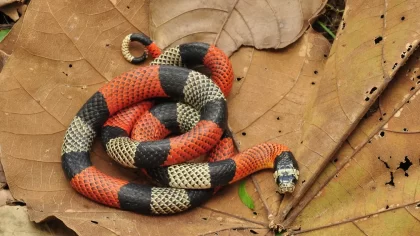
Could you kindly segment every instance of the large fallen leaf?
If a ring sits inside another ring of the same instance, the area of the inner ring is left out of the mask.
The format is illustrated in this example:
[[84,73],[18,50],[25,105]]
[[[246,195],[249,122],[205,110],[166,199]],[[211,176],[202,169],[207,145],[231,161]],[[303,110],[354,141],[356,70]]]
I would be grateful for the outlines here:
[[[73,116],[82,105],[100,86],[120,73],[134,67],[124,60],[120,52],[120,43],[126,34],[140,30],[147,32],[148,18],[143,16],[148,3],[134,2],[128,4],[122,1],[115,4],[105,1],[70,1],[66,2],[33,0],[28,8],[14,51],[0,77],[0,134],[1,158],[9,185],[14,197],[27,203],[31,219],[37,222],[53,217],[58,218],[80,235],[103,234],[177,234],[182,235],[220,233],[248,232],[265,234],[270,230],[267,226],[277,212],[280,196],[276,193],[271,171],[266,171],[255,176],[252,180],[246,182],[247,191],[255,202],[254,213],[242,204],[238,196],[237,184],[225,188],[209,202],[200,208],[179,215],[163,217],[145,216],[106,207],[88,200],[72,190],[62,171],[60,153],[64,133]],[[329,46],[328,42],[320,35],[310,32],[288,49],[280,51],[263,52],[247,48],[232,57],[237,78],[229,104],[231,117],[230,122],[236,133],[249,132],[238,139],[242,148],[267,140],[284,143],[295,149],[305,108],[315,93]],[[118,166],[107,157],[100,145],[95,145],[92,162],[107,174],[130,180],[139,178],[136,174]],[[272,131],[265,121],[274,122],[278,129]],[[246,99],[253,99],[256,106],[249,109]],[[264,130],[271,131],[259,138],[258,134]],[[270,92],[270,99],[263,97]],[[273,89],[277,84],[283,87]]]
[[[391,80],[395,73],[417,46],[420,30],[420,16],[417,12],[419,2],[415,1],[405,1],[393,0],[385,2],[381,0],[366,1],[358,0],[348,0],[344,15],[344,19],[341,24],[341,28],[334,43],[324,70],[324,76],[321,81],[319,90],[312,109],[307,115],[304,125],[304,133],[301,138],[300,146],[296,150],[296,155],[304,159],[302,177],[306,181],[302,187],[297,189],[293,195],[284,199],[280,206],[282,214],[280,221],[286,217],[291,209],[300,203],[300,199],[313,184],[316,178],[322,171],[339,148],[369,108]],[[282,223],[286,226],[293,221],[297,214],[295,214]]]
[[224,50],[229,55],[243,45],[253,46],[259,49],[276,48],[283,48],[294,42],[307,30],[310,20],[322,10],[327,2],[326,0],[275,0],[261,1],[231,0],[227,1],[223,0],[211,1],[190,0],[174,1],[157,0],[151,2],[150,8],[151,16],[150,25],[151,35],[157,42],[159,46],[164,47],[175,45],[185,42],[198,41],[213,43]]
[[[419,147],[420,143],[420,79],[419,73],[420,63],[419,59],[420,50],[417,50],[410,58],[407,64],[400,70],[384,92],[379,98],[379,106],[376,111],[360,123],[353,133],[321,175],[317,182],[302,200],[305,203],[292,210],[291,215],[299,213],[301,207],[310,202],[295,221],[295,228],[300,228],[303,232],[331,226],[332,230],[344,227],[349,222],[357,226],[356,229],[347,229],[354,231],[369,232],[375,230],[378,235],[391,234],[383,229],[390,229],[391,220],[400,224],[392,230],[398,230],[400,235],[420,235],[419,218],[414,215],[420,215],[420,181],[420,151]],[[367,222],[373,222],[375,217],[381,219],[385,217],[386,221],[369,224],[361,219],[370,218]],[[413,206],[408,210],[408,206]]]

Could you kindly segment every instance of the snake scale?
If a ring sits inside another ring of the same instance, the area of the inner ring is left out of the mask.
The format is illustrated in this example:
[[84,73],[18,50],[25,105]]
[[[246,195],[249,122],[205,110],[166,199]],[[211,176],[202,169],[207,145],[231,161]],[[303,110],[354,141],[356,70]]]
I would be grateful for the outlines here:
[[[280,144],[266,143],[258,145],[232,156],[232,144],[227,125],[227,106],[225,96],[230,92],[233,72],[229,59],[222,51],[215,46],[203,43],[185,43],[162,52],[148,37],[141,34],[128,35],[128,41],[139,41],[144,44],[154,59],[151,65],[137,68],[119,75],[99,89],[83,106],[72,120],[66,132],[62,148],[62,166],[66,176],[75,190],[88,198],[108,206],[145,214],[171,214],[184,211],[200,205],[212,196],[215,188],[234,182],[260,169],[274,168],[274,178],[280,193],[292,192],[299,173],[296,162],[288,148]],[[134,168],[146,168],[145,172],[156,181],[168,187],[155,187],[143,185],[109,176],[94,167],[90,160],[90,152],[94,139],[102,130],[102,140],[109,156],[124,166]],[[189,163],[179,164],[196,158],[210,151],[213,155],[208,163]],[[184,106],[176,102],[160,104],[153,108],[152,98],[169,98],[188,104]],[[197,65],[203,65],[211,71],[211,79],[195,70],[187,69]],[[164,138],[175,130],[181,131],[181,135]],[[139,123],[138,132],[130,132],[134,123]],[[136,62],[140,62],[146,58],[144,54],[141,58],[130,58]],[[148,130],[153,130],[152,135],[147,135]]]

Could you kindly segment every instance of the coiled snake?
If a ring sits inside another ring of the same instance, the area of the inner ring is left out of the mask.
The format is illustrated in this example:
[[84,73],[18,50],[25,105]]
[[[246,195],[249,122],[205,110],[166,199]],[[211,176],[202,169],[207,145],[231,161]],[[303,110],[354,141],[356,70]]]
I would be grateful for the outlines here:
[[[62,149],[62,167],[73,188],[83,195],[97,202],[113,207],[145,214],[171,214],[184,211],[200,205],[212,196],[214,192],[212,188],[222,186],[236,181],[258,170],[266,168],[275,168],[274,177],[281,193],[293,191],[298,175],[297,165],[291,152],[283,145],[268,143],[258,145],[232,157],[232,145],[227,127],[227,107],[224,94],[229,93],[233,76],[232,67],[226,55],[219,49],[214,46],[203,43],[187,43],[167,50],[161,54],[159,49],[150,39],[140,34],[132,34],[128,39],[142,42],[155,59],[150,66],[139,67],[116,77],[101,88],[83,105],[70,124],[66,132]],[[93,166],[90,160],[90,151],[93,141],[105,123],[101,138],[108,153],[114,160],[127,167],[147,168],[147,174],[162,184],[171,187],[150,187],[108,176]],[[173,103],[163,104],[149,110],[152,105],[149,98],[170,98],[190,104],[193,108]],[[132,140],[129,136],[135,120],[145,128],[139,128],[141,134],[152,128],[152,135],[140,137],[141,141]],[[175,165],[195,158],[212,150],[211,163],[188,163]],[[213,81],[201,73],[183,67],[189,67],[201,64],[210,69]],[[178,136],[161,139],[177,128],[184,133]],[[130,58],[138,62],[143,59]],[[223,156],[226,152],[230,156]],[[222,136],[227,137],[221,141]]]

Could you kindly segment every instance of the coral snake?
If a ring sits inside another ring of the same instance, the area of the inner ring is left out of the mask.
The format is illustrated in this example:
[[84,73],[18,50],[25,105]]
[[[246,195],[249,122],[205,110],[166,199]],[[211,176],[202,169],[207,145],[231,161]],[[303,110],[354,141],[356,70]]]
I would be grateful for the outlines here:
[[[288,148],[282,145],[270,143],[261,144],[234,155],[234,147],[227,125],[227,107],[225,98],[232,86],[233,72],[231,64],[227,56],[215,46],[203,43],[185,43],[162,52],[147,36],[140,34],[131,34],[124,39],[122,49],[125,58],[134,63],[142,62],[150,53],[154,59],[150,66],[139,67],[116,77],[103,86],[89,98],[70,123],[65,135],[62,150],[62,166],[66,176],[75,190],[88,198],[108,206],[145,214],[171,214],[184,211],[200,205],[212,196],[215,188],[234,182],[260,169],[274,168],[274,178],[280,193],[292,192],[299,175],[297,164]],[[101,138],[109,156],[124,166],[134,168],[146,168],[144,172],[165,187],[151,187],[108,176],[93,166],[90,159],[90,152],[94,139],[102,129]],[[129,41],[138,41],[146,46],[145,54],[138,58],[132,57],[128,50]],[[211,71],[211,79],[200,73],[187,68],[202,64]],[[179,164],[195,158],[211,151],[209,162]],[[170,98],[176,101],[159,103],[153,107],[152,98]],[[177,136],[167,137],[170,133],[182,132]],[[131,131],[136,122],[136,127]]]

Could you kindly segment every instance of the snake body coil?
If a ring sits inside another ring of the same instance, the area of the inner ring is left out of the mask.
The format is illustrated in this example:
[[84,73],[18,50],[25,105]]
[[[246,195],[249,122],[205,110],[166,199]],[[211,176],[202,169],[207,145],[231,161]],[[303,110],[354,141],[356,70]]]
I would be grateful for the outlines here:
[[[154,65],[134,69],[115,78],[105,85],[87,101],[71,122],[66,132],[62,149],[62,166],[71,185],[76,191],[93,200],[109,206],[146,214],[170,214],[180,212],[199,205],[212,196],[213,189],[189,189],[150,187],[118,179],[107,175],[92,166],[89,153],[94,139],[107,120],[121,110],[142,101],[137,107],[138,114],[143,114],[153,105],[145,99],[160,97],[169,97],[188,103],[199,112],[200,120],[184,130],[191,130],[179,136],[153,141],[137,141],[130,139],[129,127],[114,125],[121,123],[108,121],[108,128],[102,132],[102,139],[110,156],[127,167],[135,167],[148,168],[147,173],[163,184],[169,186],[188,188],[209,188],[224,185],[235,181],[259,169],[266,168],[276,168],[274,175],[281,192],[292,191],[298,175],[296,164],[291,153],[284,146],[275,144],[262,144],[248,150],[232,158],[204,164],[183,164],[167,167],[160,167],[187,161],[207,152],[217,145],[226,128],[227,120],[227,107],[223,91],[230,91],[231,84],[225,84],[223,78],[233,77],[231,66],[225,55],[216,47],[201,43],[189,43],[167,50],[156,59]],[[197,64],[203,64],[212,70],[212,78],[220,76],[219,87],[205,76],[199,73],[182,67],[165,65],[166,64],[193,66]],[[182,178],[186,172],[193,174]],[[198,179],[202,181],[198,184],[193,181]],[[162,133],[156,136],[164,136],[168,134]],[[174,57],[170,54],[180,55]]]

